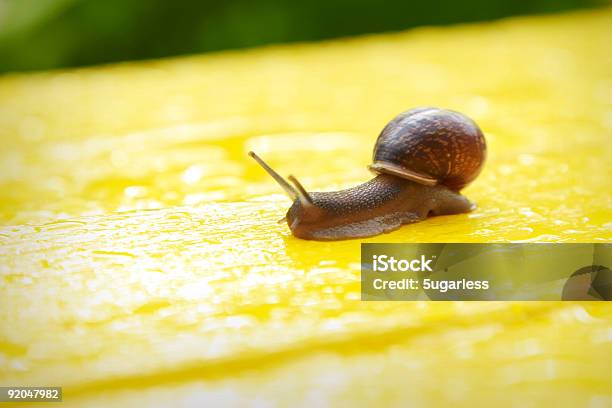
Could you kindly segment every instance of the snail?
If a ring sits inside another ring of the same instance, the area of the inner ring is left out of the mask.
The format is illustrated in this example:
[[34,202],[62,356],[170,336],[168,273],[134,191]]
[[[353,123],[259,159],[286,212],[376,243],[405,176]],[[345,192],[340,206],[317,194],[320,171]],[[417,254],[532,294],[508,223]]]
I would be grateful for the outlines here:
[[342,191],[324,192],[307,192],[298,180],[290,175],[287,182],[251,150],[248,154],[273,177],[293,201],[284,219],[292,232],[298,238],[316,240],[335,240],[367,237],[395,230],[404,224],[418,222],[430,216],[465,213],[474,209],[475,205],[458,192],[475,179],[482,169],[486,156],[486,143],[483,133],[473,120],[455,111],[430,107],[412,109],[400,114],[388,123],[377,138],[373,153],[373,163],[368,167],[376,176],[371,180],[360,185]]

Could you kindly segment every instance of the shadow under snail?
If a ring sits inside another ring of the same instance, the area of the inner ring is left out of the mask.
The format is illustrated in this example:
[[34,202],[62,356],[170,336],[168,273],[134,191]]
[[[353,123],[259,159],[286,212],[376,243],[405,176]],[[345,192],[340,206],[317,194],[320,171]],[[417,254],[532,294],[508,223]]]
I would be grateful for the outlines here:
[[295,177],[290,175],[288,179],[292,185],[280,176],[253,152],[248,152],[278,183],[293,201],[284,219],[295,236],[303,239],[322,240],[336,240],[366,237],[392,231],[404,224],[418,222],[430,216],[465,213],[474,209],[475,205],[458,192],[475,179],[482,169],[486,156],[486,143],[483,133],[474,121],[462,114],[454,111],[430,107],[411,109],[400,114],[388,123],[377,138],[373,153],[373,163],[368,167],[377,176],[366,183],[341,191],[308,193]]

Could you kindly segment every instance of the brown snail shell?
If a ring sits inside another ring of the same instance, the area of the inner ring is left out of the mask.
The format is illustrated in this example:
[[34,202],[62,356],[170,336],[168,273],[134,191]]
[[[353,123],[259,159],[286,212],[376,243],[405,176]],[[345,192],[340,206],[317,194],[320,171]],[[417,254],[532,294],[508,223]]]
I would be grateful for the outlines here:
[[377,139],[373,154],[373,164],[368,167],[374,172],[390,174],[426,185],[443,185],[455,191],[459,191],[477,177],[483,167],[486,157],[486,143],[482,132],[476,123],[461,113],[449,110],[430,107],[413,109],[400,114],[387,124]]

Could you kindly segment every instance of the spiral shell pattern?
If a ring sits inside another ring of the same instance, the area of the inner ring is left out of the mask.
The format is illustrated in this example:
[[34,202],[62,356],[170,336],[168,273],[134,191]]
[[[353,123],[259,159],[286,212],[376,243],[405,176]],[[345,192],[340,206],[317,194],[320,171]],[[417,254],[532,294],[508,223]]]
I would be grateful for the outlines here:
[[378,137],[373,154],[373,163],[369,168],[376,173],[387,173],[428,185],[442,184],[455,191],[459,191],[477,177],[483,167],[486,157],[486,143],[483,133],[475,122],[461,113],[444,109],[426,107],[413,109],[402,113],[389,122]]

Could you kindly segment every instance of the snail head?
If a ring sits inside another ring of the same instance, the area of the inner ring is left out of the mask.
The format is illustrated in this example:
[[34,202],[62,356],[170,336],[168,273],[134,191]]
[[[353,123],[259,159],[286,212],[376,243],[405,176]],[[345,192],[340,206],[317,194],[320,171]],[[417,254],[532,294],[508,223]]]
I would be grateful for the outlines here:
[[266,163],[256,154],[251,150],[249,154],[281,187],[288,196],[293,200],[293,204],[290,208],[285,218],[278,221],[282,222],[286,220],[291,230],[294,231],[302,224],[314,223],[320,219],[323,215],[324,211],[315,204],[311,196],[297,179],[292,175],[288,176],[289,183]]

